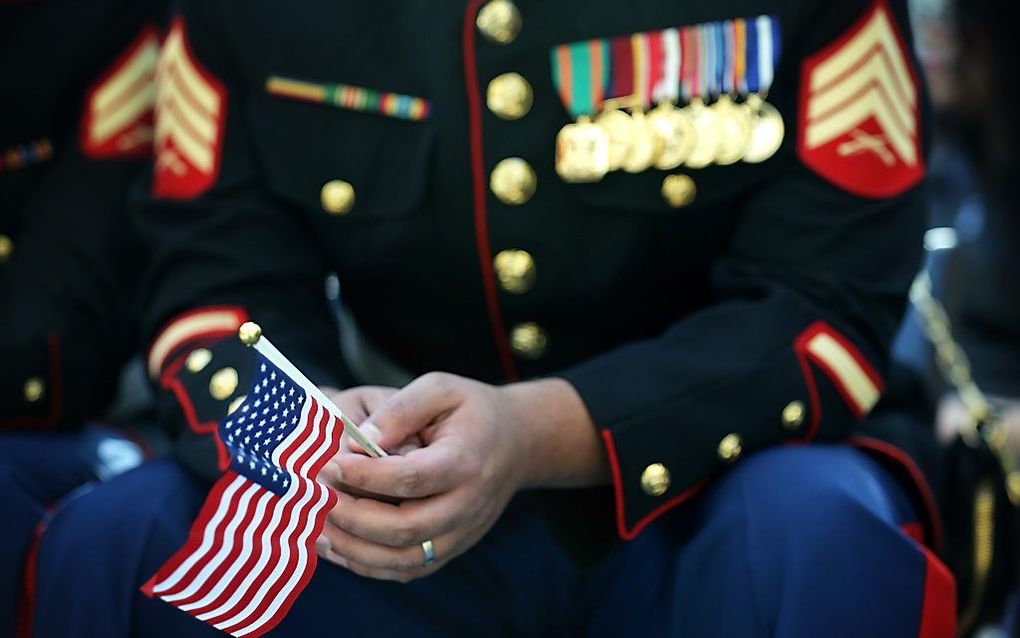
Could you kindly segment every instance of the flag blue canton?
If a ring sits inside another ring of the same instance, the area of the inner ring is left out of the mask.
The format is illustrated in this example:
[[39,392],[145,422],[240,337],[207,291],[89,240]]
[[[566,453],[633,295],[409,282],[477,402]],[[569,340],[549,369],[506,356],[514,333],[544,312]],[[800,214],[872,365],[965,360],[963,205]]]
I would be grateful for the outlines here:
[[306,394],[298,384],[259,353],[256,368],[256,375],[243,403],[231,414],[220,422],[218,432],[231,457],[231,470],[280,495],[285,494],[293,479],[291,475],[280,467],[274,453],[301,422],[303,409],[307,398]]

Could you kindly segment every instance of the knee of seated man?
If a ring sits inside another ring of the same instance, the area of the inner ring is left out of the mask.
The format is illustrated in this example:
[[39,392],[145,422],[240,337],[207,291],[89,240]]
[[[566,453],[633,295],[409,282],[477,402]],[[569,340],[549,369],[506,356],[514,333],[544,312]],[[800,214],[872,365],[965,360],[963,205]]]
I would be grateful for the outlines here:
[[777,548],[793,541],[800,552],[815,546],[832,552],[836,543],[852,544],[860,531],[880,529],[898,530],[901,525],[909,522],[911,509],[906,496],[879,464],[862,452],[848,446],[832,445],[797,445],[772,448],[748,457],[734,470],[754,538],[771,540]]
[[41,555],[48,550],[87,546],[93,551],[101,547],[106,547],[113,551],[140,544],[142,539],[154,535],[160,526],[187,524],[194,515],[201,503],[202,492],[193,478],[172,461],[163,460],[151,462],[104,483],[87,486],[72,494],[60,505],[52,517],[43,536]]

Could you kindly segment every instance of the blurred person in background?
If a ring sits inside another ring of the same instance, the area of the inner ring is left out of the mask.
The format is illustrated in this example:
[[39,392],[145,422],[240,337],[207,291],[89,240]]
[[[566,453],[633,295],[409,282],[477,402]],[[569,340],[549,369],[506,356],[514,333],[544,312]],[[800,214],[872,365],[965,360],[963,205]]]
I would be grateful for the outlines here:
[[[899,364],[887,401],[878,408],[875,419],[897,420],[906,415],[919,422],[934,423],[942,447],[943,471],[938,483],[949,532],[944,554],[957,575],[961,630],[968,634],[980,631],[996,632],[1015,623],[1010,594],[1015,596],[1020,536],[1015,505],[1020,503],[1020,474],[1015,473],[1020,452],[1020,154],[1020,129],[1016,115],[1020,91],[1013,79],[1016,41],[1013,26],[1020,18],[1020,5],[1004,0],[917,0],[914,14],[919,54],[933,94],[935,143],[932,159],[928,233],[924,242],[929,253],[925,268],[933,302],[944,309],[949,320],[944,332],[935,325],[935,336],[948,334],[967,357],[962,360],[944,337],[929,341],[927,324],[931,319],[928,286],[918,286],[920,304],[909,312],[896,342],[895,357]],[[994,455],[975,456],[982,447],[968,434],[976,424],[988,421],[981,406],[986,403],[994,409],[992,420],[1001,433],[987,449],[1000,450]],[[985,397],[961,399],[960,376],[953,385],[949,377],[969,368],[970,375]]]
[[43,512],[74,489],[90,481],[106,479],[139,464],[143,448],[118,428],[98,424],[111,406],[122,366],[137,346],[134,298],[143,257],[126,214],[127,193],[150,157],[153,137],[154,71],[160,40],[161,2],[43,0],[0,3],[0,57],[5,60],[0,103],[0,504],[0,636],[13,635],[25,564]]

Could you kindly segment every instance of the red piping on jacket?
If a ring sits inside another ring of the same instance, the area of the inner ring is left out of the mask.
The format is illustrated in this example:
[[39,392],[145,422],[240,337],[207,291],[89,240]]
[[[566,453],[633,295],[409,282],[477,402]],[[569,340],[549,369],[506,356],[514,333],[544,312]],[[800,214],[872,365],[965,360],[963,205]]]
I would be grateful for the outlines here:
[[481,117],[481,99],[476,72],[475,42],[476,38],[474,23],[477,10],[484,0],[472,0],[468,4],[464,20],[463,43],[466,88],[469,111],[469,129],[475,234],[487,310],[497,350],[505,376],[510,382],[518,379],[516,366],[510,351],[497,295],[487,223],[487,196],[484,169],[483,136]]
[[928,532],[927,545],[937,550],[942,546],[943,526],[935,498],[922,472],[913,460],[901,449],[887,442],[864,436],[850,437],[847,442],[854,447],[875,453],[896,464],[906,471],[920,496],[924,507]]
[[22,591],[19,603],[14,638],[30,638],[33,632],[35,595],[36,591],[36,566],[39,549],[43,535],[48,525],[49,518],[56,509],[52,507],[36,525],[29,551],[27,555],[22,575]]
[[[224,443],[217,434],[218,421],[200,422],[196,409],[187,390],[179,378],[180,373],[187,360],[187,355],[182,354],[165,368],[161,377],[161,387],[173,393],[176,398],[189,427],[196,435],[211,435],[216,445],[219,470],[226,470],[230,463],[229,456]],[[204,345],[213,345],[209,342]]]
[[609,430],[603,430],[601,434],[605,444],[610,464],[613,481],[616,506],[617,531],[623,540],[632,540],[638,536],[643,529],[667,511],[689,499],[699,492],[709,483],[709,478],[703,479],[675,497],[657,507],[636,523],[632,529],[628,530],[625,513],[625,501],[622,474],[612,434]]

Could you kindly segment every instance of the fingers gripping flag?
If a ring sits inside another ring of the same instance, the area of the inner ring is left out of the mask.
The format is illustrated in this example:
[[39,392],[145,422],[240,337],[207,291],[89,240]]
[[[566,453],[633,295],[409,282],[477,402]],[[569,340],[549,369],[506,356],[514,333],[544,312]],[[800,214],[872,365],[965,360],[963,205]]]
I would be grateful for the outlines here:
[[232,457],[230,467],[212,488],[184,545],[142,588],[144,594],[161,599],[232,636],[260,636],[275,627],[283,618],[314,572],[317,557],[314,545],[324,525],[327,512],[338,503],[336,493],[314,480],[324,464],[338,452],[344,427],[342,414],[263,337],[255,346],[258,359],[255,378],[242,405],[219,423],[217,434]]

